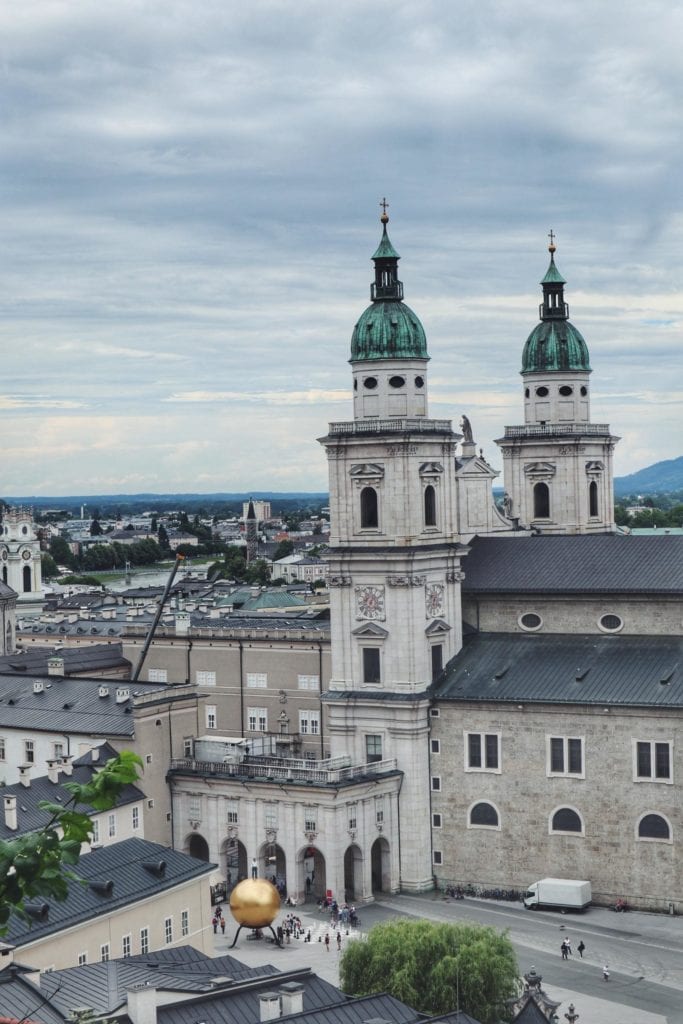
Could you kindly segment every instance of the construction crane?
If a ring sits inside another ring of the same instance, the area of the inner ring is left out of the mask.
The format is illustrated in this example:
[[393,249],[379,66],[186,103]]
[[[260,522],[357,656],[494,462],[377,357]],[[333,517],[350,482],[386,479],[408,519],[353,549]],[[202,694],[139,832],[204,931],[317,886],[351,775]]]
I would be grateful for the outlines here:
[[159,602],[158,607],[149,631],[147,635],[136,667],[131,679],[133,683],[137,682],[150,646],[159,622],[175,576],[180,565],[184,560],[184,555],[176,553],[176,559],[171,571],[163,593]]

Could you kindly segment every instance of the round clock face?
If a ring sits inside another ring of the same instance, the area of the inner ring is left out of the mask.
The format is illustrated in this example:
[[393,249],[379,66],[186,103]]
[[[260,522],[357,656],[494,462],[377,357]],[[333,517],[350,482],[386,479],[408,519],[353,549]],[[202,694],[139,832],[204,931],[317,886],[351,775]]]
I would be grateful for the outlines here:
[[24,550],[22,553],[22,558],[28,561],[31,557],[31,552],[28,550]]
[[367,619],[384,619],[384,588],[376,586],[365,586],[356,588],[357,609],[360,616]]
[[431,618],[443,615],[444,611],[444,588],[443,584],[437,583],[426,585],[426,592],[425,596],[427,617]]

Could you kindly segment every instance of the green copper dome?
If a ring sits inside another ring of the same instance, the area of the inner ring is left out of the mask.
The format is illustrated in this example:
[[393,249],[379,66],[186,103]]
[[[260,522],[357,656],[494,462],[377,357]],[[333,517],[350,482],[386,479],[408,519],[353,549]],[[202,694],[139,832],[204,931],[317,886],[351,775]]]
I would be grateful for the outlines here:
[[524,347],[521,373],[576,370],[590,371],[588,347],[581,334],[569,321],[569,309],[564,300],[564,279],[554,263],[555,246],[551,243],[549,249],[551,257],[549,268],[541,282],[543,289],[543,302],[539,308],[541,322],[531,332]]
[[372,258],[375,264],[375,280],[371,287],[372,304],[364,311],[355,326],[351,342],[351,362],[372,359],[383,359],[410,358],[428,359],[425,333],[419,318],[403,301],[403,285],[397,278],[399,256],[388,237],[386,226],[388,219],[385,209],[381,219],[383,226],[382,239]]

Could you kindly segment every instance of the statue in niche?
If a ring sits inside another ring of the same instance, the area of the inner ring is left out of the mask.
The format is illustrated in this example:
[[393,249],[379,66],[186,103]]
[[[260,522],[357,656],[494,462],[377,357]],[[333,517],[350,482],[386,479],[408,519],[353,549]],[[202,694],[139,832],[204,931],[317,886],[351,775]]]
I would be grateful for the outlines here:
[[512,518],[513,500],[511,496],[508,492],[505,492],[502,503],[503,507],[503,511],[506,518]]

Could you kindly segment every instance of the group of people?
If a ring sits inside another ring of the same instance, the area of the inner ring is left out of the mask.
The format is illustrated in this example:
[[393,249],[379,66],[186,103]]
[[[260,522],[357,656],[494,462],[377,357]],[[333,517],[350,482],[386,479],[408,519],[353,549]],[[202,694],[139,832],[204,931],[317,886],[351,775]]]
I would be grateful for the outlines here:
[[318,909],[322,912],[329,910],[331,917],[331,923],[333,928],[337,928],[339,924],[344,925],[349,925],[356,927],[358,923],[358,919],[355,906],[344,903],[340,906],[336,900],[330,897],[322,897],[318,902]]
[[289,944],[293,936],[297,940],[303,937],[305,942],[311,942],[311,931],[310,927],[304,936],[304,928],[300,918],[293,914],[288,914],[281,925],[278,925],[276,931],[278,942],[282,945],[283,941]]
[[[331,939],[329,932],[326,932],[324,940],[325,949],[328,954],[330,950]],[[342,936],[341,931],[337,931],[336,935],[336,939],[337,949],[340,953],[342,946]]]
[[[565,936],[560,946],[562,959],[566,961],[573,952],[571,942],[569,936]],[[606,963],[603,967],[603,981],[609,981],[610,974],[608,965]],[[585,944],[582,939],[577,946],[577,951],[582,959],[585,948]]]
[[224,936],[226,927],[226,922],[219,904],[215,908],[212,920],[213,931],[216,935],[219,927],[220,927],[221,932]]

